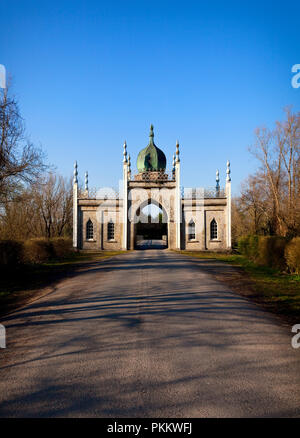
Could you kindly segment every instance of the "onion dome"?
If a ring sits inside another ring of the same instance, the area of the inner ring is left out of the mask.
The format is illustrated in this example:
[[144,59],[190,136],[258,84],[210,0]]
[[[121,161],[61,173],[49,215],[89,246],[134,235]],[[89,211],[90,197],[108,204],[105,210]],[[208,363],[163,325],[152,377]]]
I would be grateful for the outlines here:
[[137,160],[137,168],[139,172],[152,171],[164,171],[166,168],[166,157],[162,150],[161,150],[154,144],[153,137],[154,139],[153,125],[150,126],[149,142],[148,146],[139,152]]

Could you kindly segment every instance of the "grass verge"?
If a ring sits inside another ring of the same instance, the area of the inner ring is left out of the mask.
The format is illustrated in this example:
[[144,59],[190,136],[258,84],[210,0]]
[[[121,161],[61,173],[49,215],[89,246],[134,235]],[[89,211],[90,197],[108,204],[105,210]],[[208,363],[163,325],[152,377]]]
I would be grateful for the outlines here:
[[98,252],[74,252],[68,257],[61,259],[54,259],[45,263],[39,264],[20,265],[10,269],[7,267],[1,270],[0,291],[0,315],[11,311],[25,304],[34,297],[37,297],[40,290],[54,285],[57,281],[73,272],[83,266],[100,261],[112,256],[118,255],[123,253],[123,251],[100,251]]
[[210,261],[216,261],[225,262],[236,269],[225,269],[224,272],[218,267],[213,267],[210,271],[217,279],[227,284],[234,291],[255,301],[274,313],[282,316],[290,323],[300,323],[300,275],[292,275],[275,270],[264,266],[260,266],[250,261],[242,255],[206,252],[200,252],[178,251],[182,254],[204,260]]

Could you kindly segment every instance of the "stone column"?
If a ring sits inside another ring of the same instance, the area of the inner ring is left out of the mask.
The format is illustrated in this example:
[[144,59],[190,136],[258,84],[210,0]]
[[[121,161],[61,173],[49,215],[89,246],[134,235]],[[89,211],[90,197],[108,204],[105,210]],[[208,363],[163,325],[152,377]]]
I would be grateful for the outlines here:
[[129,249],[133,250],[135,245],[135,234],[134,236],[135,228],[135,224],[136,223],[132,222],[130,224],[130,238]]
[[73,246],[74,248],[78,248],[78,171],[77,160],[74,165],[74,169],[73,188]]
[[226,239],[227,237],[227,249],[231,249],[232,245],[231,238],[231,176],[230,163],[231,162],[227,161],[227,166],[226,189],[226,193],[227,203],[226,208],[227,216],[226,220],[227,228]]
[[123,164],[123,227],[122,246],[124,250],[128,250],[128,168],[127,153],[127,149],[126,140],[124,144],[124,148],[123,157],[124,155]]
[[176,182],[175,197],[175,210],[176,232],[176,249],[181,249],[181,227],[182,215],[181,208],[182,210],[181,203],[180,182],[180,169],[179,148],[179,144],[177,140],[176,148],[176,152],[175,173]]

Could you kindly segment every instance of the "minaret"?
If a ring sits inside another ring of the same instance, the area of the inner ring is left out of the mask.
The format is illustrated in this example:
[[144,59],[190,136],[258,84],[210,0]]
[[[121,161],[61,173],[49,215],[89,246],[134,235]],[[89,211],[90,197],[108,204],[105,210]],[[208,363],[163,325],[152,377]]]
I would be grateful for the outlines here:
[[220,182],[219,175],[219,170],[217,170],[216,173],[216,197],[219,197],[220,193],[220,189],[219,180]]
[[128,180],[132,179],[131,178],[131,161],[130,154],[128,154]]
[[88,171],[86,171],[85,174],[85,190],[87,198],[89,196],[88,183]]
[[78,168],[77,161],[75,161],[74,166],[73,188],[73,246],[74,248],[78,248]]
[[175,181],[175,167],[176,161],[175,152],[173,155],[172,170],[173,181],[174,179]]
[[176,247],[177,249],[181,249],[181,204],[180,181],[180,167],[179,148],[179,144],[178,139],[176,143],[176,146],[175,173],[176,188],[175,192],[176,200],[175,204],[176,218]]
[[127,145],[125,140],[123,148],[123,237],[123,241],[122,245],[124,250],[127,250],[128,243],[127,233],[128,235],[128,181],[128,177],[129,169],[127,157]]
[[226,188],[227,208],[226,206],[227,214],[227,248],[231,250],[232,245],[231,240],[231,177],[230,162],[228,159],[227,163],[227,167],[226,174],[227,174],[226,179]]
[[127,144],[125,139],[123,147],[123,162],[124,164],[127,163]]

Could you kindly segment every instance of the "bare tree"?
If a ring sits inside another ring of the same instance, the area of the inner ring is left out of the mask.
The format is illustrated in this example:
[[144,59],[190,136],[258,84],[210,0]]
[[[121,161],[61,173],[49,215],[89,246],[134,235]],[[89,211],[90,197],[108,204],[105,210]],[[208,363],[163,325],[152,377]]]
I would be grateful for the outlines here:
[[299,175],[300,151],[299,147],[300,143],[300,113],[293,114],[290,109],[286,109],[286,120],[276,123],[276,128],[272,131],[266,128],[258,128],[256,131],[256,143],[250,150],[261,163],[260,173],[264,176],[267,184],[267,198],[264,205],[268,205],[269,213],[272,209],[272,219],[269,218],[276,233],[280,235],[295,235],[300,232],[299,227],[299,206],[300,202],[299,191],[299,186],[300,182]]
[[241,184],[241,195],[232,199],[232,234],[233,244],[237,243],[239,237],[243,235],[254,234],[267,234],[269,229],[270,215],[271,217],[269,203],[267,198],[266,181],[258,171],[255,175],[250,176]]
[[279,158],[281,158],[283,168],[285,173],[284,177],[287,187],[287,191],[283,205],[285,207],[286,213],[283,217],[289,234],[295,234],[298,226],[297,221],[300,200],[299,195],[299,172],[300,150],[300,113],[293,114],[288,107],[286,110],[286,120],[283,122],[277,122],[277,126],[275,132],[277,149],[278,147]]
[[21,240],[34,237],[48,237],[46,238],[65,236],[70,237],[72,234],[72,183],[71,179],[67,179],[53,173],[49,173],[34,184],[25,188],[19,194],[18,198],[12,201],[6,201],[4,207],[0,213],[0,238],[17,239]]
[[61,176],[58,176],[53,173],[49,173],[43,180],[33,186],[32,193],[32,197],[39,216],[40,233],[45,237],[56,237],[66,235],[71,235],[72,225],[72,198],[73,194],[72,189],[72,179],[67,180]]
[[18,105],[15,99],[9,96],[9,89],[0,90],[0,202],[11,199],[15,193],[19,190],[23,183],[33,183],[37,180],[41,173],[46,167],[43,162],[43,154],[41,150],[37,148],[26,138],[25,131],[24,122],[20,115]]
[[249,219],[250,232],[256,234],[261,233],[265,226],[267,215],[268,208],[267,207],[267,199],[266,186],[264,178],[258,172],[254,175],[249,177],[242,185],[241,195],[240,200],[241,208],[245,215],[247,215]]

